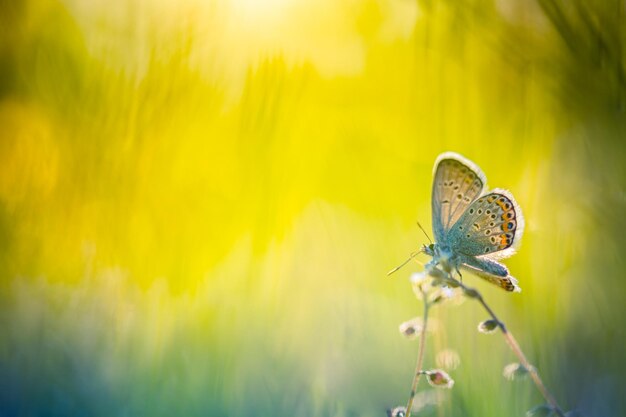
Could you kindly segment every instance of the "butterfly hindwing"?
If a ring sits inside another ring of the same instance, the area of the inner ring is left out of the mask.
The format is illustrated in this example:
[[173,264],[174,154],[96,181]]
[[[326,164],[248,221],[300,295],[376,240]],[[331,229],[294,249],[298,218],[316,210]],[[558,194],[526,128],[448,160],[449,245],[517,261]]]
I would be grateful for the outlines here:
[[480,197],[473,202],[453,226],[448,234],[448,241],[453,251],[470,256],[480,256],[497,259],[507,257],[513,254],[516,246],[520,242],[524,224],[523,216],[519,207],[509,192],[505,190],[496,190]]
[[[507,274],[506,276],[497,275],[485,272],[485,269],[489,269],[482,265],[478,266],[463,264],[462,268],[488,281],[489,282],[498,286],[509,292],[521,292],[521,289],[518,285],[518,281],[513,277]],[[477,260],[479,258],[474,258]]]
[[486,182],[486,178],[480,169],[472,162],[453,152],[447,152],[439,156],[435,164],[435,168],[432,197],[433,231],[438,242],[444,241],[448,231],[463,214],[471,203],[483,192]]

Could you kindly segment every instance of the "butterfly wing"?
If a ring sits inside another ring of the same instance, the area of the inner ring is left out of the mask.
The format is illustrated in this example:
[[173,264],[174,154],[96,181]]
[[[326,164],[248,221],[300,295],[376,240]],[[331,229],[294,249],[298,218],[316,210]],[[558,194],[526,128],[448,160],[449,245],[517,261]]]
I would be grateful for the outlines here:
[[524,219],[520,208],[509,191],[496,189],[491,192],[475,200],[452,227],[448,235],[448,241],[453,251],[464,255],[484,257],[490,259],[501,259],[512,255],[521,241],[524,227]]
[[496,275],[488,273],[479,267],[470,266],[466,264],[462,265],[463,269],[468,271],[509,292],[521,292],[521,288],[519,287],[517,279],[509,275],[503,276]]
[[481,195],[486,185],[486,177],[477,165],[458,154],[451,152],[447,152],[440,155],[435,162],[432,198],[433,231],[436,242],[443,242],[448,231],[459,219],[471,203]]
[[470,272],[510,292],[521,292],[521,290],[516,279],[510,275],[507,267],[493,260],[473,256],[459,255],[459,259],[462,263],[461,268]]

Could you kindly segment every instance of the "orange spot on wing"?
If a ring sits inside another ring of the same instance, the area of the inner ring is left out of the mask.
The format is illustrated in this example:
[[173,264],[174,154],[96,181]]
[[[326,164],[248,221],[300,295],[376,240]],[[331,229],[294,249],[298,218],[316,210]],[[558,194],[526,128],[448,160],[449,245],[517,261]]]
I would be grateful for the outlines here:
[[507,210],[507,208],[505,207],[507,203],[506,200],[504,201],[497,200],[496,203],[502,210],[506,212]]
[[514,218],[514,215],[512,211],[507,211],[509,212],[506,212],[501,215],[501,219],[506,220],[510,220]]

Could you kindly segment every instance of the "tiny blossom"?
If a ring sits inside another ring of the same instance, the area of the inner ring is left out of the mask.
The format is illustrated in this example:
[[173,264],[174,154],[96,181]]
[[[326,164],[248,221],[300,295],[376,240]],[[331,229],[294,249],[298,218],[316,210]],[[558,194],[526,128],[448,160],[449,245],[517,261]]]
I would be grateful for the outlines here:
[[518,379],[527,375],[529,370],[520,363],[512,363],[505,366],[503,371],[503,375],[506,379],[511,380]]
[[444,298],[450,298],[454,297],[456,293],[455,292],[453,289],[447,286],[443,287],[441,287],[441,296]]
[[435,370],[425,371],[427,378],[428,383],[432,386],[438,388],[443,388],[450,389],[454,385],[454,381],[444,370]]
[[499,325],[498,321],[491,319],[483,321],[478,325],[478,331],[485,334],[490,334],[495,332]]
[[436,357],[436,361],[437,365],[444,369],[453,370],[459,366],[460,362],[460,358],[459,354],[455,351],[451,349],[445,349],[438,353]]
[[411,274],[410,279],[411,283],[415,285],[419,285],[423,283],[427,280],[429,274],[423,271],[421,272],[416,272]]
[[419,300],[423,300],[424,295],[428,295],[429,299],[433,297],[435,293],[437,293],[439,289],[438,287],[435,287],[435,280],[432,279],[427,272],[420,272],[412,274],[410,279],[414,293]]
[[479,299],[481,297],[479,292],[474,289],[470,288],[464,288],[464,294],[469,298]]
[[399,330],[401,334],[410,339],[415,339],[422,330],[424,325],[422,317],[417,317],[403,323],[399,326]]
[[399,406],[392,409],[388,409],[387,412],[388,417],[405,417],[406,415],[406,407],[402,406]]
[[465,300],[462,296],[462,291],[459,289],[450,287],[446,284],[436,287],[436,289],[430,294],[429,299],[429,303],[436,304],[444,302],[449,303],[453,303],[455,306],[460,304]]

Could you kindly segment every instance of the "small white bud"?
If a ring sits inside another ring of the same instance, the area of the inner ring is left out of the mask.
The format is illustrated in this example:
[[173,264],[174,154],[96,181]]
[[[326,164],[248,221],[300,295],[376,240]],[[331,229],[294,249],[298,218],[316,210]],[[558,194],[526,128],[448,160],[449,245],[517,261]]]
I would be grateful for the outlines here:
[[438,388],[442,388],[449,389],[453,387],[454,381],[445,371],[436,369],[438,370],[431,370],[425,372],[427,379],[428,383],[432,386]]
[[415,339],[422,330],[424,325],[422,317],[417,317],[403,323],[399,326],[399,330],[401,334],[402,334],[409,339]]
[[528,375],[529,370],[520,363],[512,363],[505,366],[503,371],[503,375],[506,379],[510,380],[519,379]]
[[420,285],[425,282],[428,277],[428,275],[426,272],[422,271],[423,272],[416,272],[411,274],[410,279],[411,283],[415,285]]
[[388,409],[387,412],[388,417],[405,417],[406,415],[406,407],[402,406],[399,406],[392,409]]
[[498,321],[491,319],[479,323],[478,327],[478,331],[485,334],[489,334],[494,333],[497,329],[499,325]]

